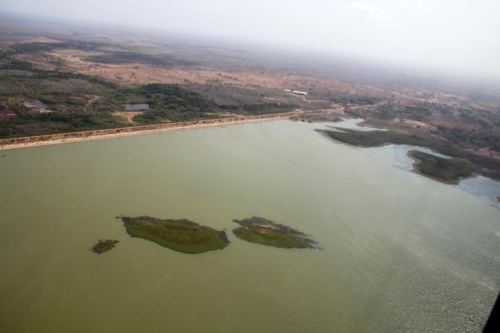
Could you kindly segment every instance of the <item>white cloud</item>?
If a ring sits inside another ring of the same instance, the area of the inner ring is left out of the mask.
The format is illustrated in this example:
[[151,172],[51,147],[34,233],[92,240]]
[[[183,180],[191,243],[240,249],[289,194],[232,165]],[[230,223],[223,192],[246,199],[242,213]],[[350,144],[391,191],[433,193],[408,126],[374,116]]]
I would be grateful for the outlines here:
[[393,21],[394,20],[390,14],[381,9],[371,5],[363,3],[357,3],[349,6],[350,11],[356,16],[360,16],[370,18],[370,19],[381,20]]

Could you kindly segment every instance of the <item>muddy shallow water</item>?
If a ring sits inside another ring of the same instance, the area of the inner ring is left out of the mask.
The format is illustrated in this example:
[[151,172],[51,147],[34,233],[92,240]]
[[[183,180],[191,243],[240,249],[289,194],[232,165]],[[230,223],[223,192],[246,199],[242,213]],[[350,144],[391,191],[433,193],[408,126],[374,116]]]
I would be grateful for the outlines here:
[[[361,149],[334,142],[313,130],[322,125],[279,121],[172,132],[9,151],[0,161],[0,263],[3,268],[0,277],[0,332],[196,332],[297,332],[480,331],[500,288],[500,210],[483,198],[456,186],[444,185],[398,167],[398,149]],[[175,252],[148,241],[129,237],[116,215],[148,215],[161,218],[188,219],[219,230],[226,229],[231,244],[223,250],[194,255]],[[230,231],[236,227],[232,220],[259,215],[311,235],[323,249],[281,249],[240,241]],[[113,250],[98,256],[89,250],[100,239],[120,240]]]

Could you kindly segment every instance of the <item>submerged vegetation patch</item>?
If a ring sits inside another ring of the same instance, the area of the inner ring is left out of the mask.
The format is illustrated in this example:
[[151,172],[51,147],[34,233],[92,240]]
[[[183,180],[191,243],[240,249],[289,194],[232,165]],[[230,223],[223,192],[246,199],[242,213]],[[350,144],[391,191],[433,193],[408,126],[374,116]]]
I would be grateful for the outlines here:
[[312,248],[316,247],[316,242],[311,239],[305,234],[296,230],[291,228],[260,217],[254,217],[241,220],[232,220],[242,226],[232,231],[239,238],[254,243],[283,248]]
[[164,219],[165,220],[147,216],[142,216],[138,217],[120,217],[124,223],[127,232],[130,236],[142,238],[156,243],[160,245],[179,252],[194,254],[213,250],[224,249],[229,243],[225,231],[218,231],[185,219],[178,220]]
[[92,249],[93,252],[97,254],[100,254],[108,251],[114,248],[119,241],[115,240],[99,240],[99,241]]

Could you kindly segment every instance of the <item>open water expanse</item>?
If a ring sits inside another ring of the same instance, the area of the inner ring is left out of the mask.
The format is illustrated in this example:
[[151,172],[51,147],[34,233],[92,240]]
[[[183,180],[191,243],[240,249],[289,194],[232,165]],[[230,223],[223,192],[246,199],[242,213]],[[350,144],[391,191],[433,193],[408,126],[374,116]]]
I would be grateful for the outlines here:
[[[393,146],[376,149],[357,148],[334,142],[313,130],[325,125],[278,121],[191,130],[7,151],[0,162],[0,332],[408,332],[480,332],[500,288],[500,208],[482,193],[494,194],[496,184],[481,178],[465,186],[444,185],[406,170],[399,150]],[[194,255],[175,252],[148,241],[127,236],[121,220],[114,217],[121,214],[130,216],[147,215],[161,218],[188,219],[216,229],[226,229],[231,243],[223,250]],[[231,220],[253,216],[262,216],[311,235],[323,249],[286,250],[254,244],[236,239],[231,230],[238,226]],[[117,248],[98,256],[89,250],[100,239],[118,239]],[[477,189],[483,182],[489,189],[485,193]]]

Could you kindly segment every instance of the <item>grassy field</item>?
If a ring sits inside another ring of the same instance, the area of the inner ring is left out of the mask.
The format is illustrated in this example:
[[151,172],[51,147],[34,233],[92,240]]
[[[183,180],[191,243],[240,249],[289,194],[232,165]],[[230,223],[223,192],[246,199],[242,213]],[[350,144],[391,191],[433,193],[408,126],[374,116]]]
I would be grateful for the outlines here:
[[172,220],[168,219],[164,220],[146,216],[140,217],[121,217],[125,225],[128,234],[134,237],[142,238],[156,243],[160,245],[176,251],[191,254],[195,254],[213,250],[224,249],[229,243],[224,231],[218,231],[198,224],[188,220]]
[[246,241],[254,243],[282,248],[312,248],[315,242],[313,241],[304,234],[296,230],[263,218],[257,217],[252,217],[252,218],[240,220],[232,220],[242,226],[232,231],[237,237]]

